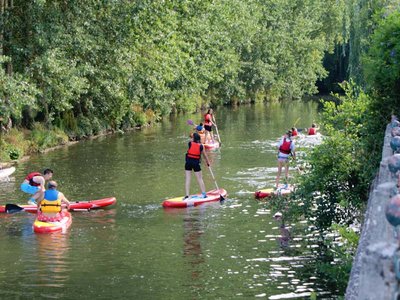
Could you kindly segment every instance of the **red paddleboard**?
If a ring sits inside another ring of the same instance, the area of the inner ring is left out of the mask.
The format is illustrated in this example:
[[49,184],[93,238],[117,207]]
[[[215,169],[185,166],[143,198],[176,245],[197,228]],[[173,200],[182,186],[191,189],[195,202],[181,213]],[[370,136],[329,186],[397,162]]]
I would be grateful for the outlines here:
[[283,196],[288,195],[293,192],[295,187],[292,185],[280,185],[277,189],[273,188],[269,188],[256,191],[255,194],[254,193],[256,199],[259,199],[274,196],[278,196],[282,195]]
[[227,193],[225,189],[220,188],[219,190],[214,189],[206,193],[207,198],[203,198],[201,194],[198,194],[192,195],[188,198],[184,200],[183,201],[183,196],[164,200],[162,204],[164,208],[183,208],[197,206],[203,204],[203,203],[220,201],[221,197],[226,197]]
[[216,149],[220,147],[220,143],[219,142],[215,140],[214,143],[211,142],[203,144],[204,148],[207,149]]
[[[82,201],[70,202],[70,210],[81,210],[81,209],[85,210],[103,208],[109,206],[114,205],[117,201],[115,197],[108,197],[110,198],[98,199],[99,200]],[[28,212],[36,213],[37,209],[37,205],[17,205],[20,206],[24,210]],[[0,213],[5,213],[5,205],[0,205]]]

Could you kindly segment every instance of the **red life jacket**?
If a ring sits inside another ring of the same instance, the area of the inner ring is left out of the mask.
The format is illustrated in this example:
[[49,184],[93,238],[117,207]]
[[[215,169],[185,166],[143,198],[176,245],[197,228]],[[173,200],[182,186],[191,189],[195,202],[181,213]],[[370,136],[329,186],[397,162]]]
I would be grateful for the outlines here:
[[25,180],[29,181],[29,184],[32,186],[39,186],[41,185],[33,181],[33,177],[38,176],[42,176],[42,174],[38,172],[32,172],[28,174],[25,178]]
[[187,152],[187,157],[195,159],[200,160],[201,156],[201,144],[199,143],[194,142],[190,142],[190,146]]
[[293,137],[298,135],[298,133],[295,129],[294,131],[293,129],[292,134]]
[[291,152],[291,145],[292,141],[291,140],[287,141],[286,138],[283,138],[283,142],[281,146],[279,147],[279,151],[285,154],[290,154]]
[[315,135],[316,133],[316,128],[312,128],[314,127],[310,128],[309,127],[308,135]]
[[205,114],[204,118],[205,122],[204,124],[208,126],[212,125],[212,115],[210,114]]

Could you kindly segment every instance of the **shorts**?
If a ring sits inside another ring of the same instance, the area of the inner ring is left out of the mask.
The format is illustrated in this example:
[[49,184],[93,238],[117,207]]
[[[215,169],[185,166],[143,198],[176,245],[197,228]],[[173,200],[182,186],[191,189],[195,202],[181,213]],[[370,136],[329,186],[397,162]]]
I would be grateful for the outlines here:
[[33,186],[27,183],[22,183],[21,186],[21,190],[26,193],[34,195],[34,194],[40,190],[39,186]]
[[188,161],[186,161],[185,166],[185,170],[187,171],[189,171],[194,170],[192,171],[197,172],[201,171],[200,162]]
[[289,158],[289,155],[287,155],[279,153],[278,156],[278,161],[281,162],[288,162]]
[[204,129],[207,131],[212,132],[212,126],[206,125],[204,125]]

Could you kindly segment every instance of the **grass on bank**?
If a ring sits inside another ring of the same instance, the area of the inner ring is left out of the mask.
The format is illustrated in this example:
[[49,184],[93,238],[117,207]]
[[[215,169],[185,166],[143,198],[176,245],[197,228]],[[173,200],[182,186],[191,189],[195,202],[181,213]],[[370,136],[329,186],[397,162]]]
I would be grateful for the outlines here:
[[26,155],[38,152],[42,152],[46,149],[60,145],[66,144],[69,140],[68,135],[58,128],[50,129],[52,130],[46,129],[41,123],[35,123],[35,124],[32,130],[20,129],[12,128],[9,132],[1,134],[0,145],[0,162],[8,162],[13,160],[17,160]]

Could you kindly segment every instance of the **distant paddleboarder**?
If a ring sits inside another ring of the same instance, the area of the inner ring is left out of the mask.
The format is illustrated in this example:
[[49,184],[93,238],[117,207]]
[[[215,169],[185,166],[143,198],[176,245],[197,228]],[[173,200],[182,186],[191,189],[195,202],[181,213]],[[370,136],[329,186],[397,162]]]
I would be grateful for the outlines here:
[[286,183],[288,179],[289,165],[289,159],[291,155],[295,160],[295,146],[294,141],[291,139],[292,133],[289,129],[285,134],[280,141],[278,145],[278,171],[276,179],[276,188],[278,188],[282,169],[285,165],[285,175]]

